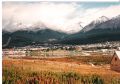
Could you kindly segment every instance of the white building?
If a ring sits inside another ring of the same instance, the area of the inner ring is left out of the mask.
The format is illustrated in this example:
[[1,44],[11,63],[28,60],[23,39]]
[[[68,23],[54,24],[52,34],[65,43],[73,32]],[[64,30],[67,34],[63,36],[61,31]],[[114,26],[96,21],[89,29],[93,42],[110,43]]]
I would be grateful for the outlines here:
[[120,47],[118,47],[117,50],[120,50]]

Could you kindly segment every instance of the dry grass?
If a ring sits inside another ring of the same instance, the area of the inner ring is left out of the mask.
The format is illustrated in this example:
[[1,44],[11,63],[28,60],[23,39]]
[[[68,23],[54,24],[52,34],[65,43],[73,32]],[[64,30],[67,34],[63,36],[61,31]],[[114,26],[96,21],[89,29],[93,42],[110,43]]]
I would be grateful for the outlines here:
[[73,71],[77,72],[81,74],[92,74],[96,73],[102,75],[106,74],[111,75],[120,75],[120,73],[118,72],[117,72],[110,70],[110,66],[109,64],[101,66],[94,66],[86,64],[83,64],[74,62],[70,63],[72,62],[65,62],[67,61],[63,62],[62,60],[62,62],[45,60],[37,60],[33,59],[35,60],[21,59],[3,59],[3,67],[6,67],[4,66],[9,67],[14,66],[18,68],[23,68],[23,70],[30,69],[28,70],[34,71],[38,71],[38,72],[42,70],[49,71],[56,71],[54,72],[58,71],[57,72],[63,71],[67,72],[65,71]]
[[31,58],[27,59],[29,58],[21,59],[15,59],[7,58],[3,58],[2,65],[3,63],[3,68],[6,67],[9,69],[12,67],[16,67],[14,68],[22,70],[21,69],[23,70],[21,71],[39,72],[44,71],[59,72],[74,72],[84,75],[88,75],[95,74],[99,75],[105,80],[106,84],[107,84],[112,80],[110,79],[116,78],[120,78],[120,73],[115,71],[113,71],[110,69],[110,65],[109,64],[105,64],[101,66],[99,65],[93,66],[89,64],[82,63],[80,60],[80,63],[78,59],[77,62],[75,59],[61,58],[54,58],[34,59]]

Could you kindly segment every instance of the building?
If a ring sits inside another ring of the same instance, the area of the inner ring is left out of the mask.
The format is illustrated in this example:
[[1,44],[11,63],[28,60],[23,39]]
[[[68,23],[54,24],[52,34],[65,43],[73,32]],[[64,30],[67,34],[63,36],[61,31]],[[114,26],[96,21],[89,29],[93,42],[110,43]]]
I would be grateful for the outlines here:
[[112,58],[110,67],[111,67],[112,70],[119,71],[120,73],[120,51],[115,51],[115,52]]
[[120,47],[118,47],[117,50],[120,50]]

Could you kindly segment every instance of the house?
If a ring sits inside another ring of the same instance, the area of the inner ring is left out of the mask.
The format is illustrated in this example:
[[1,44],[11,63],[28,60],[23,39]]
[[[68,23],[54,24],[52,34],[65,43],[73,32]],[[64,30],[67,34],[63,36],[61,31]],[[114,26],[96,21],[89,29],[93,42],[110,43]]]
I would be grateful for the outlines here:
[[110,67],[112,70],[119,71],[120,73],[120,51],[115,51],[115,52],[112,58]]
[[118,47],[117,50],[120,50],[120,47]]

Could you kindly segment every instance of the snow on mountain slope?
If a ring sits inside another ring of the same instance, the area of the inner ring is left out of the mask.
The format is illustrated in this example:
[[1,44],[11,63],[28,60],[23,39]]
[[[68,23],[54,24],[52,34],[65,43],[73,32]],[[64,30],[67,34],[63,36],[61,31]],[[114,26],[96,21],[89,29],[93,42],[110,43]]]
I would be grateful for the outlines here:
[[111,30],[115,29],[120,28],[120,15],[117,16],[110,19],[106,18],[108,17],[103,16],[94,21],[91,22],[91,23],[84,27],[85,28],[81,31],[86,32],[87,32],[94,29],[111,29]]
[[93,21],[82,29],[84,30],[82,31],[86,32],[91,30],[96,27],[96,26],[109,20],[110,19],[105,16],[102,16],[97,19]]
[[115,17],[97,26],[95,29],[97,28],[102,29],[106,29],[107,28],[113,30],[120,28],[120,15],[119,15]]

